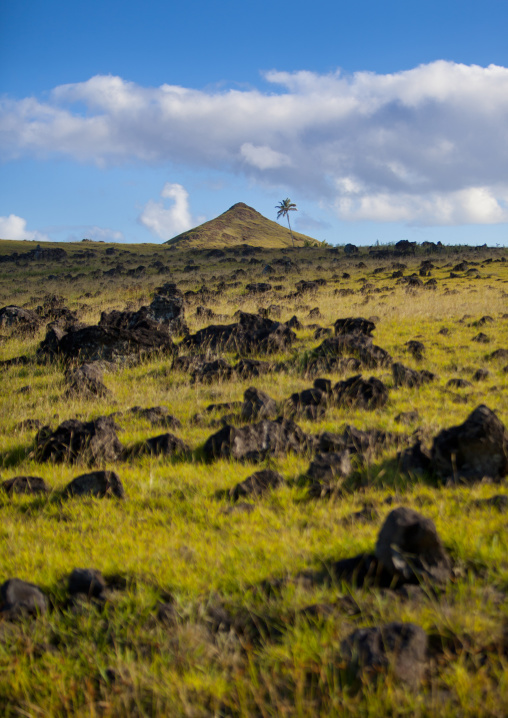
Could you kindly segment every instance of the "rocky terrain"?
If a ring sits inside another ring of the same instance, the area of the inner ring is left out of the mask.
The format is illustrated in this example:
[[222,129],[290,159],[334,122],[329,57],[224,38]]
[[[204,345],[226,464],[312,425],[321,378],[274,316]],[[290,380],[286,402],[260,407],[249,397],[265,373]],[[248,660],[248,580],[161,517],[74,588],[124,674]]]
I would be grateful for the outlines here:
[[187,716],[352,715],[505,715],[508,708],[507,530],[508,422],[508,251],[503,249],[413,244],[404,240],[390,247],[307,247],[264,249],[241,242],[187,252],[174,246],[126,246],[87,242],[33,249],[32,243],[0,242],[0,499],[2,554],[0,565],[0,702],[6,715],[183,715]]

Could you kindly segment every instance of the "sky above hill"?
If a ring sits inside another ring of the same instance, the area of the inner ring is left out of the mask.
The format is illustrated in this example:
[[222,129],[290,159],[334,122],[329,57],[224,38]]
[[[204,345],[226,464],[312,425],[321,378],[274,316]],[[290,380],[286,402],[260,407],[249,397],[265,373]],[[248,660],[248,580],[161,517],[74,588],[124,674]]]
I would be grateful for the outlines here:
[[88,239],[127,242],[160,242],[218,215],[241,200],[275,221],[275,205],[288,196],[299,208],[292,216],[293,229],[333,244],[369,244],[409,240],[508,246],[508,3],[504,0],[325,0],[282,2],[278,0],[200,0],[143,2],[132,0],[1,0],[0,11],[0,238],[62,241]]

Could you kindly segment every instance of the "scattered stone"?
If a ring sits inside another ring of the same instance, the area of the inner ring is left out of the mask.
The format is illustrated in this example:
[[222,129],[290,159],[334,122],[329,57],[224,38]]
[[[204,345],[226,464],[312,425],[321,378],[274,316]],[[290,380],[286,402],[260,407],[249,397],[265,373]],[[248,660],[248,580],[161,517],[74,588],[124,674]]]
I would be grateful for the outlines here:
[[486,477],[495,481],[499,481],[508,474],[508,433],[504,425],[496,415],[486,405],[479,405],[469,416],[463,424],[442,430],[434,439],[431,454],[433,468],[439,476],[455,480],[478,481]]
[[180,429],[182,425],[179,419],[169,414],[168,408],[164,406],[158,406],[147,408],[143,408],[136,406],[130,409],[130,412],[135,414],[141,418],[146,420],[154,426],[163,426],[174,429]]
[[363,676],[375,677],[382,671],[392,670],[394,677],[414,689],[418,688],[424,676],[426,664],[428,641],[427,635],[421,627],[411,623],[392,622],[384,625],[358,629],[351,633],[341,644],[341,653],[348,662],[349,669]]
[[343,381],[338,382],[333,389],[333,397],[334,403],[338,406],[363,409],[371,411],[385,406],[388,400],[388,389],[380,379],[372,377],[366,380],[360,374]]
[[77,569],[72,570],[68,580],[68,590],[70,595],[73,596],[81,594],[85,594],[89,599],[96,598],[103,598],[106,587],[106,583],[100,571],[93,569]]
[[74,370],[69,370],[66,374],[66,379],[69,385],[65,394],[67,397],[78,396],[83,399],[88,399],[103,398],[109,396],[110,392],[103,383],[103,375],[99,366],[95,363],[86,363]]
[[115,462],[123,457],[124,449],[116,434],[117,427],[112,417],[103,416],[89,422],[82,422],[76,419],[66,420],[54,431],[41,429],[36,436],[34,456],[37,461],[69,462],[84,461],[90,465],[99,462]]
[[49,493],[50,489],[41,477],[31,476],[18,476],[0,483],[0,488],[10,495],[15,494],[30,494],[34,495],[39,494]]
[[63,490],[63,497],[66,498],[77,496],[92,496],[96,498],[101,498],[113,496],[121,499],[125,498],[125,493],[124,488],[118,476],[114,471],[97,471],[81,475],[72,480]]
[[404,435],[401,435],[377,429],[364,430],[360,430],[350,425],[346,425],[343,433],[337,434],[326,431],[319,435],[317,442],[317,450],[321,452],[341,452],[346,451],[353,455],[358,456],[361,461],[365,462],[369,461],[376,455],[380,453],[389,445],[396,444],[405,439]]
[[183,345],[190,348],[197,348],[208,351],[235,351],[241,354],[257,353],[262,354],[273,353],[289,349],[296,338],[294,332],[286,325],[258,315],[239,312],[239,322],[229,325],[212,325],[202,329],[184,339]]
[[351,462],[348,450],[340,452],[317,453],[312,461],[306,473],[307,481],[309,485],[309,496],[313,498],[323,498],[328,496],[332,493],[337,493],[343,483],[336,479],[344,479],[348,477],[352,470]]
[[16,619],[28,615],[32,616],[46,613],[48,606],[48,601],[45,595],[39,587],[33,584],[29,583],[17,578],[11,578],[4,582],[0,587],[0,617],[8,619]]
[[473,342],[486,344],[490,342],[490,338],[485,333],[481,332],[480,333],[473,337],[472,340]]
[[419,361],[423,360],[424,355],[425,351],[425,347],[423,343],[419,341],[415,340],[411,340],[405,343],[406,348],[407,346],[407,351],[412,354],[415,360]]
[[191,374],[191,383],[199,383],[210,384],[231,379],[233,375],[233,369],[225,359],[218,359],[213,361],[204,363],[195,369]]
[[252,496],[258,497],[270,490],[276,488],[284,483],[283,477],[277,472],[271,469],[266,469],[256,472],[243,481],[234,486],[229,493],[230,497],[233,501],[237,501],[241,498]]
[[272,363],[246,358],[241,358],[233,368],[234,374],[240,379],[246,379],[264,375],[274,368]]
[[502,494],[498,494],[486,499],[479,499],[474,502],[475,506],[483,508],[483,507],[495,509],[500,512],[506,512],[508,509],[508,495]]
[[402,423],[406,425],[414,423],[418,421],[420,417],[418,410],[411,410],[413,411],[403,412],[399,413],[393,420],[397,423]]
[[490,377],[490,372],[487,370],[483,368],[479,368],[475,373],[473,376],[473,380],[476,381],[481,381],[485,380]]
[[414,445],[404,450],[398,454],[399,469],[401,473],[412,475],[419,475],[430,472],[432,471],[432,467],[430,451],[423,447],[420,441],[417,441]]
[[37,330],[39,326],[39,318],[34,312],[14,305],[11,305],[0,308],[0,328],[8,328],[15,327],[18,332],[34,334]]
[[374,322],[360,317],[347,317],[349,318],[339,319],[334,323],[335,336],[356,333],[362,334],[368,337],[372,337],[372,333],[375,328]]
[[428,370],[414,370],[397,362],[397,363],[392,364],[392,371],[395,387],[406,386],[404,387],[415,388],[420,387],[435,380],[437,376]]
[[472,383],[467,380],[460,378],[452,378],[447,382],[446,387],[449,388],[469,388],[473,386]]
[[189,454],[190,450],[189,446],[179,438],[170,433],[164,434],[150,438],[134,446],[129,452],[130,457],[138,457],[148,454],[157,456],[161,455],[168,456],[176,456]]
[[488,354],[487,359],[492,360],[500,360],[504,361],[504,360],[508,359],[508,349],[505,349],[501,348],[496,350],[489,355]]
[[443,585],[451,576],[451,562],[438,535],[433,521],[406,507],[400,507],[390,512],[383,525],[378,536],[375,552],[376,558],[394,575],[400,574],[404,582],[415,583],[422,581],[429,582],[433,585]]
[[293,422],[280,417],[275,421],[264,420],[256,424],[238,428],[227,425],[207,439],[203,448],[203,452],[206,459],[229,458],[259,462],[270,456],[282,455],[289,452],[300,453],[308,451],[315,443],[312,437],[306,434]]
[[274,399],[264,392],[254,387],[249,387],[244,393],[244,401],[241,408],[241,419],[244,421],[252,421],[255,419],[267,419],[275,417],[277,413],[277,406]]

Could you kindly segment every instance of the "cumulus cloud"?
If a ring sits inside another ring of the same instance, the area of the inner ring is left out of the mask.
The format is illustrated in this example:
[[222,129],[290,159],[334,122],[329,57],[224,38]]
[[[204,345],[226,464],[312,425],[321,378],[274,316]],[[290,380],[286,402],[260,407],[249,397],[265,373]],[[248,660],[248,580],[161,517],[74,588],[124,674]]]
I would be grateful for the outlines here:
[[[164,164],[168,162],[245,174],[251,179],[283,186],[301,198],[320,199],[345,220],[370,219],[428,224],[493,223],[508,221],[506,168],[508,164],[508,68],[493,65],[484,67],[438,61],[404,71],[384,75],[368,72],[320,75],[306,71],[290,73],[272,71],[265,76],[275,90],[264,94],[258,90],[207,92],[166,84],[156,88],[143,87],[114,76],[95,76],[87,81],[53,88],[46,103],[32,97],[17,101],[5,97],[0,103],[0,151],[6,160],[26,155],[44,158],[55,153],[104,165],[133,161]],[[144,208],[141,221],[156,234],[188,227],[188,199],[177,192],[169,209],[161,202],[151,202]]]
[[183,186],[177,183],[166,183],[161,192],[161,198],[172,200],[172,204],[166,208],[164,201],[149,200],[138,219],[153,234],[163,239],[168,239],[181,233],[200,223],[200,218],[194,221],[189,208],[189,195]]
[[240,153],[250,165],[261,170],[278,168],[286,165],[290,165],[291,161],[289,157],[283,153],[274,150],[267,146],[256,146],[251,143],[244,143],[240,149]]
[[26,228],[27,223],[25,219],[11,213],[9,216],[0,216],[0,238],[14,240],[24,240],[49,241],[49,238],[43,233],[36,231],[28,231]]

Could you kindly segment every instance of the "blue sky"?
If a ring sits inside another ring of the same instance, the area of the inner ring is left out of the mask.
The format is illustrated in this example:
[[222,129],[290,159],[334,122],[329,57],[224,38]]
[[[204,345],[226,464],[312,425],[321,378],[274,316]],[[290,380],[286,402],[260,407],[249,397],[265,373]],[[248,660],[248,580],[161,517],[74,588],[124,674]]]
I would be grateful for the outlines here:
[[79,240],[85,237],[109,241],[160,242],[217,215],[240,200],[275,220],[277,202],[289,196],[299,209],[294,218],[294,229],[334,244],[389,242],[404,239],[508,246],[508,4],[504,0],[462,1],[450,0],[295,2],[272,0],[162,2],[29,0],[3,0],[0,6],[0,238]]

